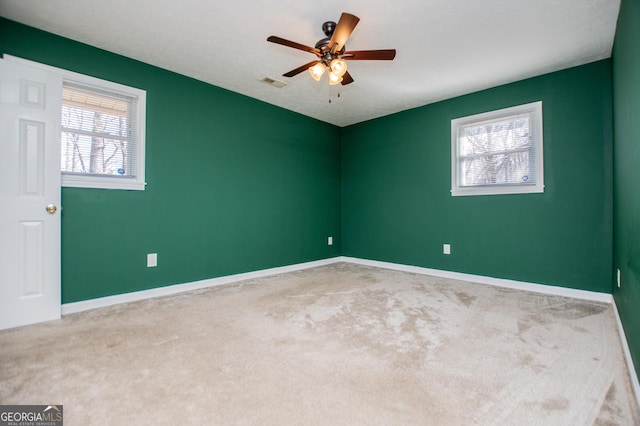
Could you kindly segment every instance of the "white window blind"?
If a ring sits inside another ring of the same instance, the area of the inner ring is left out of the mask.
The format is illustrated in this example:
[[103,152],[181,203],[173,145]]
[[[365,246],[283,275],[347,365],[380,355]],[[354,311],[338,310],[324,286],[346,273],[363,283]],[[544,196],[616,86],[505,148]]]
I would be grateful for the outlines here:
[[65,173],[118,176],[129,178],[136,178],[136,143],[136,98],[69,83],[63,85],[62,108],[62,138],[61,171]]
[[505,193],[543,192],[543,184],[541,102],[535,103],[452,120],[452,195],[473,195]]

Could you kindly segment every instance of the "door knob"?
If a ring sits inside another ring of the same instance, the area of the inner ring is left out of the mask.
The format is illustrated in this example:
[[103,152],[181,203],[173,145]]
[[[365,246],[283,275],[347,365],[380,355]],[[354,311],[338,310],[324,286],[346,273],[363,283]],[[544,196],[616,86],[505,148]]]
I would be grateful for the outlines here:
[[51,204],[50,204],[46,206],[46,210],[49,214],[53,214],[57,211],[57,207],[55,205]]

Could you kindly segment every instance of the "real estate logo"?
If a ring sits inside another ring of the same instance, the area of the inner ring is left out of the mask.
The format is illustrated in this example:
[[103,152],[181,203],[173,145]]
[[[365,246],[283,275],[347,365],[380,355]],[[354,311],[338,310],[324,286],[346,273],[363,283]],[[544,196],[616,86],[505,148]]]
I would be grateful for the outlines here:
[[0,405],[0,426],[63,426],[63,405]]

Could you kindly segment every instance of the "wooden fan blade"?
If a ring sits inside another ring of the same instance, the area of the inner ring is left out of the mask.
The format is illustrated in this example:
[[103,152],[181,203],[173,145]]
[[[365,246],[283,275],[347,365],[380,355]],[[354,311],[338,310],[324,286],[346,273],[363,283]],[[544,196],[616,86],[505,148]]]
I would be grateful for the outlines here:
[[319,57],[321,54],[319,49],[288,40],[275,36],[271,36],[267,38],[267,41],[285,46],[315,54]]
[[329,44],[332,53],[340,51],[344,46],[347,40],[358,23],[360,19],[352,14],[346,13],[342,13],[339,21],[334,31]]
[[321,61],[312,61],[308,63],[288,72],[284,74],[283,75],[283,76],[288,77],[292,77],[304,71]]
[[342,59],[347,60],[394,60],[396,53],[396,49],[386,49],[384,50],[375,50],[353,51],[348,51],[343,53],[345,54],[340,55]]
[[347,72],[343,75],[343,81],[342,79],[341,85],[346,85],[352,83],[354,80],[351,75]]

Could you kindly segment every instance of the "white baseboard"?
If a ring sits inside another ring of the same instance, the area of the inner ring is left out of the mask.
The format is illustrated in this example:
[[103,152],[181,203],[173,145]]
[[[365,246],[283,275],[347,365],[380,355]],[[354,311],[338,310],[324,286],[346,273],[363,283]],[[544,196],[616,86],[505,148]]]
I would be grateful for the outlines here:
[[617,308],[617,306],[614,299],[612,303],[613,309],[615,316],[619,333],[622,346],[625,357],[626,363],[628,368],[632,387],[635,395],[636,401],[640,408],[640,383],[637,376],[633,361],[624,330]]
[[414,273],[470,282],[539,293],[575,298],[584,300],[595,301],[606,303],[613,303],[613,298],[611,294],[548,285],[536,284],[513,280],[496,278],[484,276],[448,271],[414,266],[378,261],[347,257],[339,258],[344,262]]
[[65,315],[108,306],[159,297],[237,282],[245,280],[264,277],[279,274],[297,271],[341,262],[340,257],[326,259],[261,270],[186,283],[121,294],[65,304],[62,305],[62,314]]
[[121,294],[65,304],[62,305],[62,314],[65,315],[118,304],[164,296],[232,283],[240,281],[307,269],[336,263],[343,262],[433,276],[509,288],[546,294],[556,295],[613,304],[613,298],[610,294],[516,281],[463,273],[378,261],[343,256],[338,257],[244,273],[180,284]]

